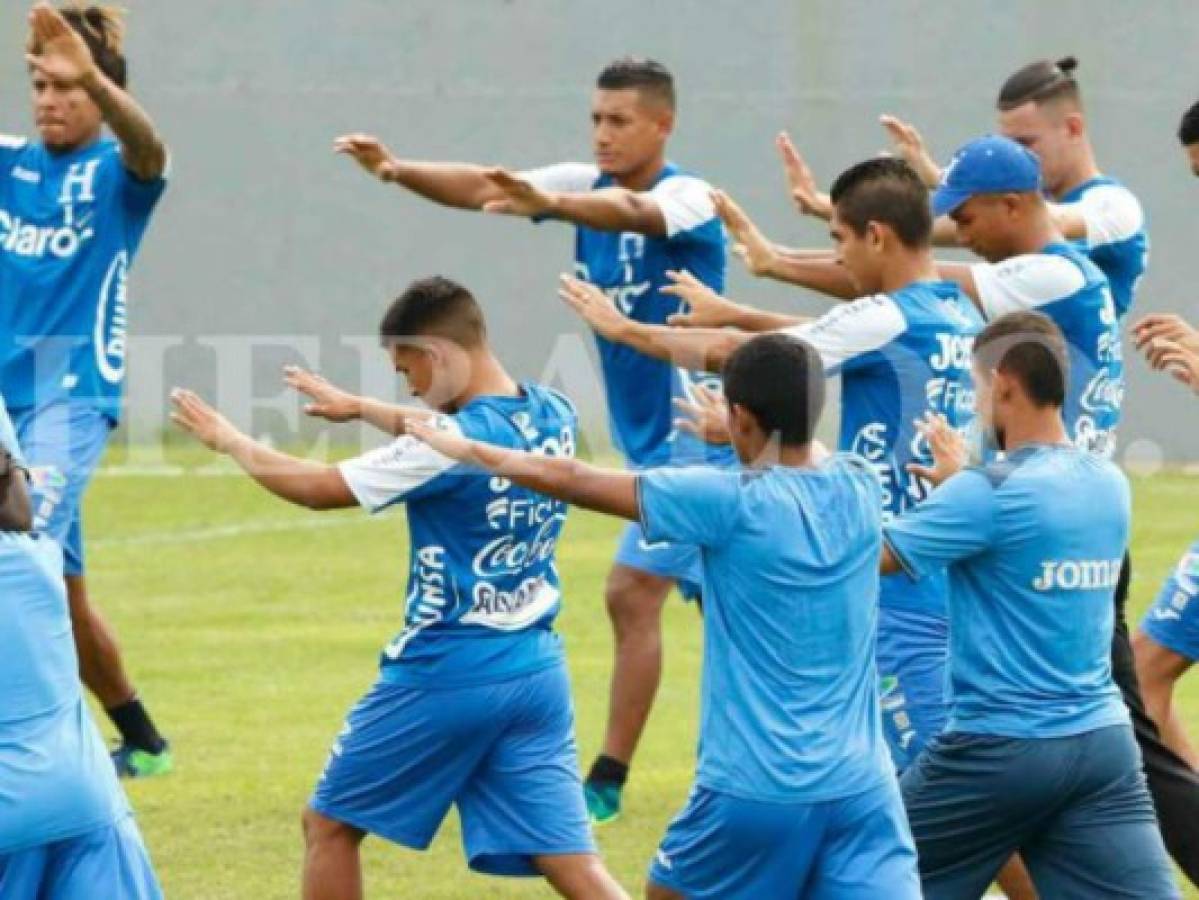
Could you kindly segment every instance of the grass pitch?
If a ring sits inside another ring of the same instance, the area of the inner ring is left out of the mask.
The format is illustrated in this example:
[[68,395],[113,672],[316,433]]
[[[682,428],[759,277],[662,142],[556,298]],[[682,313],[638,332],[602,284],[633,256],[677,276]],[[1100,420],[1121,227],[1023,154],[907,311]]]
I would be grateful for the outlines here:
[[[317,514],[290,508],[238,477],[166,476],[119,469],[97,479],[88,496],[89,576],[94,597],[118,629],[132,674],[151,710],[173,742],[178,768],[174,775],[127,786],[168,898],[273,900],[298,896],[301,849],[299,815],[346,711],[373,680],[378,651],[400,626],[407,553],[402,511],[373,518],[359,512]],[[609,867],[635,897],[641,894],[648,862],[669,819],[683,804],[693,771],[702,624],[692,608],[674,599],[665,614],[666,658],[663,685],[628,786],[623,818],[597,834]],[[576,701],[581,762],[586,766],[597,749],[606,710],[612,641],[602,601],[602,585],[621,524],[576,510],[571,515],[559,553],[566,597],[559,625],[566,642]],[[483,878],[469,873],[463,860],[457,820],[451,815],[428,853],[420,854],[368,838],[364,851],[368,897],[509,898],[553,896],[539,881]],[[1161,474],[1135,480],[1133,621],[1152,599],[1161,580],[1198,531],[1199,477]],[[1192,731],[1199,731],[1199,680],[1190,676],[1182,682],[1182,705]]]

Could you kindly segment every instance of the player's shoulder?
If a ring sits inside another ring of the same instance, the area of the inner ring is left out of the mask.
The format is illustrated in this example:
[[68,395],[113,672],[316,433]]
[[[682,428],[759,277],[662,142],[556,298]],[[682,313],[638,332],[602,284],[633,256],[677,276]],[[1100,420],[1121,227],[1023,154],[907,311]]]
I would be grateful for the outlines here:
[[24,136],[0,133],[0,151],[14,152],[23,150],[30,146],[30,142],[28,138]]
[[1018,285],[1032,295],[1043,301],[1049,301],[1067,298],[1085,289],[1089,281],[1093,280],[1097,269],[1084,254],[1065,244],[1045,247],[1041,252],[1020,254],[997,263],[985,263],[997,280],[1013,285]]

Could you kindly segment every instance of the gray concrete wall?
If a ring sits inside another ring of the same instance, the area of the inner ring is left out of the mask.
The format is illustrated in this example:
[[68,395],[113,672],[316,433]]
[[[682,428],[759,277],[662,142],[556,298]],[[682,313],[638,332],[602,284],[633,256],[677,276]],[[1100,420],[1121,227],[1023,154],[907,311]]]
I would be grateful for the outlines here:
[[[1199,215],[1199,186],[1184,168],[1173,134],[1180,111],[1199,94],[1195,57],[1199,28],[1194,0],[960,2],[613,0],[602,4],[568,0],[241,0],[129,0],[133,89],[155,115],[174,150],[174,181],[134,272],[131,393],[135,440],[159,428],[165,386],[180,380],[212,392],[253,428],[286,434],[296,423],[295,404],[277,394],[277,365],[298,358],[338,379],[379,391],[391,387],[383,359],[369,344],[383,305],[414,276],[442,271],[474,287],[484,300],[505,358],[521,376],[556,375],[593,418],[603,418],[582,330],[554,299],[554,275],[569,265],[569,230],[438,209],[375,184],[329,151],[332,137],[347,130],[375,130],[403,154],[523,165],[588,157],[588,99],[594,75],[609,58],[629,52],[655,56],[675,70],[682,99],[673,157],[733,192],[777,238],[807,244],[824,240],[820,228],[793,215],[782,189],[771,141],[779,127],[789,128],[823,177],[886,146],[875,117],[886,110],[914,120],[941,154],[992,126],[991,103],[999,82],[1017,66],[1040,56],[1077,55],[1102,165],[1137,190],[1150,216],[1154,250],[1139,309],[1171,309],[1199,318],[1199,305],[1189,272]],[[1199,459],[1199,406],[1133,361],[1124,440],[1152,442],[1171,458]],[[0,130],[25,131],[29,124],[21,50],[24,4],[6,0],[0,20]],[[816,312],[823,301],[734,273],[730,292],[774,307]]]

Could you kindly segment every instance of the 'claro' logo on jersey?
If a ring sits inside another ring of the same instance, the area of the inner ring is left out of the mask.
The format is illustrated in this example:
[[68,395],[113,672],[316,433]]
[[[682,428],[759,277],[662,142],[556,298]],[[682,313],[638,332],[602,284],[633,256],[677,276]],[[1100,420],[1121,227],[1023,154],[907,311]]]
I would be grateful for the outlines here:
[[119,383],[125,376],[128,328],[127,309],[128,254],[123,250],[115,256],[106,273],[99,291],[94,338],[94,346],[98,371],[105,380],[114,384]]
[[63,225],[41,226],[26,222],[16,215],[0,208],[0,249],[15,256],[28,259],[39,259],[49,257],[59,259],[69,259],[77,253],[84,242],[93,236],[94,230],[90,225],[90,215],[86,221],[73,221],[72,208],[67,206]]

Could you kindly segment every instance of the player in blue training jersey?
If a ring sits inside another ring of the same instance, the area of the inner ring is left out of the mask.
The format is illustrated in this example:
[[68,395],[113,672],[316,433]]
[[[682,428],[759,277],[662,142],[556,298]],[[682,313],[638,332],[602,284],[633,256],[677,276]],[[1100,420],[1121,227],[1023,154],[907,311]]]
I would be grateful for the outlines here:
[[639,522],[651,539],[685,541],[700,545],[705,591],[705,635],[697,773],[686,806],[669,826],[650,868],[649,898],[808,898],[820,900],[919,898],[914,855],[881,729],[874,657],[878,582],[876,553],[881,549],[880,485],[867,462],[847,454],[820,461],[812,439],[825,396],[821,355],[804,341],[781,335],[760,335],[738,347],[725,366],[728,432],[743,467],[739,472],[708,466],[656,468],[632,474],[493,446],[418,423],[413,432],[440,453],[567,502]]
[[[1015,312],[996,319],[976,339],[973,357],[978,416],[1005,459],[959,472],[961,451],[940,455],[930,477],[941,484],[926,501],[886,525],[883,571],[903,571],[915,579],[949,567],[951,714],[948,727],[905,774],[900,784],[918,852],[924,897],[930,900],[981,896],[1002,865],[1019,849],[1041,897],[1180,898],[1161,838],[1128,715],[1111,671],[1112,600],[1129,536],[1130,492],[1126,479],[1111,462],[1073,446],[1063,420],[1069,352],[1060,329],[1039,312]],[[933,428],[933,447],[955,444],[950,430]]]
[[[594,163],[565,163],[513,174],[502,169],[451,163],[426,163],[397,158],[373,137],[355,134],[338,140],[337,147],[377,177],[447,206],[569,222],[575,225],[575,273],[607,291],[623,314],[637,321],[660,324],[683,308],[677,298],[661,292],[670,270],[686,270],[719,292],[725,275],[725,238],[711,203],[709,185],[666,159],[666,145],[675,125],[675,86],[671,74],[657,62],[625,58],[606,66],[598,78],[592,104]],[[587,779],[589,809],[597,822],[611,821],[619,815],[622,785],[651,709],[661,675],[661,610],[673,583],[689,598],[698,595],[698,550],[692,546],[648,541],[634,522],[624,532],[605,589],[606,606],[614,628],[615,651],[608,721],[602,749]],[[710,447],[673,428],[672,399],[689,399],[699,384],[718,388],[718,382],[672,363],[649,358],[600,338],[598,342],[613,438],[631,468],[700,461],[733,463],[726,447]]]
[[[152,212],[164,189],[167,152],[148,116],[125,91],[126,64],[121,45],[124,24],[111,8],[77,7],[58,13],[44,4],[32,11],[29,62],[38,139],[0,137],[0,381],[34,478],[36,526],[63,546],[65,577],[82,677],[117,726],[123,743],[112,756],[121,775],[150,775],[169,771],[173,764],[168,746],[151,721],[125,671],[115,635],[87,594],[81,515],[82,497],[120,415],[128,332],[127,275]],[[104,124],[112,130],[115,140],[103,136]]]
[[[860,298],[813,320],[768,313],[722,299],[692,278],[680,274],[675,290],[688,300],[693,312],[673,320],[688,327],[650,326],[619,316],[608,299],[583,282],[568,283],[564,296],[602,336],[650,355],[699,361],[718,370],[730,352],[758,331],[777,330],[804,339],[819,351],[828,374],[840,374],[842,382],[839,449],[865,458],[880,477],[884,518],[891,518],[924,498],[928,486],[908,468],[932,459],[913,422],[931,413],[945,416],[956,427],[965,427],[974,408],[969,375],[970,344],[982,320],[955,284],[939,280],[929,241],[931,222],[927,190],[906,162],[880,158],[863,162],[845,171],[833,186],[834,210],[831,230],[841,268]],[[915,586],[905,578],[886,578],[882,582],[878,653],[886,737],[897,769],[903,770],[945,722],[946,584],[940,577]],[[719,194],[718,203],[734,235],[746,236],[753,226],[733,202]]]
[[[468,863],[476,871],[507,876],[543,875],[560,894],[576,899],[626,897],[599,860],[591,836],[574,743],[573,712],[562,646],[552,626],[561,604],[554,549],[566,514],[564,504],[505,480],[464,468],[409,436],[337,466],[297,459],[254,442],[188,391],[176,391],[174,420],[208,446],[231,456],[257,483],[286,500],[315,509],[362,506],[373,512],[404,503],[409,525],[409,579],[403,629],[383,650],[378,681],[350,712],[304,816],[305,840],[304,897],[347,898],[362,896],[359,845],[368,832],[414,849],[426,849],[452,805],[458,809]],[[571,403],[550,389],[511,380],[489,348],[481,309],[468,291],[446,278],[417,280],[387,311],[380,328],[384,345],[414,394],[443,415],[371,402],[359,414],[395,434],[416,418],[458,434],[544,455],[573,456],[577,420]]]
[[63,578],[61,548],[44,535],[29,534],[34,520],[24,465],[5,405],[0,397],[0,685],[0,875],[0,897],[13,899],[86,900],[100,896],[117,900],[159,900],[162,895],[136,823],[82,695]]

